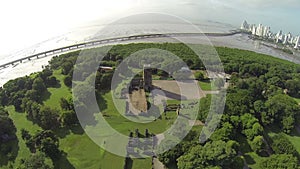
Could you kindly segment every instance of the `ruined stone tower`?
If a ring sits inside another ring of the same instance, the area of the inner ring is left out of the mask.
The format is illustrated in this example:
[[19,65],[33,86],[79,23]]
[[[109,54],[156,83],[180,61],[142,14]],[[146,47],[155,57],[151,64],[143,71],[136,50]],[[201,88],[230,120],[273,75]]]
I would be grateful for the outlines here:
[[147,93],[148,92],[151,90],[152,86],[152,71],[151,66],[149,63],[148,65],[144,65],[143,70],[143,75],[144,89]]

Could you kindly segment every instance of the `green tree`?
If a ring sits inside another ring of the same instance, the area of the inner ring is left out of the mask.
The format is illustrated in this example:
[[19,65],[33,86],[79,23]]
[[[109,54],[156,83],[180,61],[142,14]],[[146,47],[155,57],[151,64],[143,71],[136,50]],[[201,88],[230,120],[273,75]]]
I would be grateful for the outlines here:
[[287,95],[280,94],[269,98],[266,103],[267,112],[264,114],[262,114],[262,122],[266,125],[275,124],[273,123],[279,124],[281,128],[282,127],[285,132],[289,132],[290,130],[294,128],[295,117],[300,111],[300,109],[296,101]]
[[61,154],[60,150],[59,149],[59,144],[57,139],[54,139],[49,137],[47,138],[43,138],[41,141],[41,145],[40,150],[42,151],[52,159],[59,159]]
[[257,119],[251,114],[247,113],[241,116],[241,118],[242,127],[243,127],[242,133],[250,140],[251,140],[256,136],[261,135],[263,131],[263,127],[259,124],[258,119]]
[[68,61],[65,62],[61,65],[62,69],[62,74],[66,75],[69,74],[73,67],[73,63]]
[[230,90],[226,96],[225,113],[229,115],[241,115],[251,111],[250,110],[254,101],[253,97],[251,95],[250,91],[246,90]]
[[163,164],[167,166],[171,166],[172,164],[176,163],[177,158],[178,158],[182,155],[184,154],[183,146],[184,145],[180,143],[180,144],[177,145],[173,148],[159,155],[159,159]]
[[197,169],[201,169],[206,167],[209,166],[208,160],[205,154],[201,153],[205,151],[203,147],[200,145],[198,145],[194,147],[188,153],[182,156],[177,159],[178,163],[177,162],[178,168],[179,169],[192,169],[190,168]]
[[273,137],[272,136],[272,141],[273,141],[271,145],[271,146],[273,150],[276,154],[290,154],[295,156],[299,155],[298,154],[295,148],[292,143],[287,139],[289,138],[286,138],[285,134],[282,133],[277,135]]
[[41,106],[36,102],[34,102],[30,100],[26,103],[26,107],[25,112],[27,113],[27,117],[31,120],[34,121],[38,121],[40,118],[40,112]]
[[23,128],[22,130],[21,128],[21,136],[23,140],[30,140],[32,137],[29,132],[28,130],[27,132],[27,130]]
[[[16,131],[16,129],[13,122],[9,117],[9,115],[7,111],[2,107],[0,107],[0,136],[7,135],[5,134],[9,135],[13,135]],[[0,144],[1,142],[1,137],[0,139]]]
[[300,85],[300,81],[298,80],[287,80],[286,83],[286,89],[288,89],[288,94],[294,97],[299,97]]
[[47,130],[48,129],[55,129],[59,127],[60,125],[59,119],[59,115],[58,110],[54,109],[51,108],[47,106],[43,106],[40,111],[40,117],[39,119],[35,119],[42,128]]
[[38,91],[39,94],[42,94],[44,91],[45,93],[46,87],[42,78],[38,77],[33,81],[32,88],[32,89]]
[[251,148],[254,152],[259,153],[263,152],[266,146],[266,144],[265,144],[263,136],[256,136],[250,143]]
[[211,136],[210,139],[214,141],[221,140],[225,141],[229,141],[234,132],[234,128],[233,127],[229,122],[224,122],[226,123],[223,123],[221,127],[214,132]]
[[201,169],[203,168],[216,166],[225,168],[230,166],[234,161],[235,156],[237,155],[237,151],[238,145],[235,141],[230,141],[226,142],[222,141],[218,140],[220,141],[215,141],[206,143],[204,146],[198,145],[194,146],[185,154],[177,159],[178,163],[178,168],[181,169],[189,169],[194,168]]
[[278,155],[271,155],[271,156],[267,158],[262,160],[259,164],[259,168],[262,169],[299,169],[300,167],[299,167],[297,158],[292,155],[288,154],[282,154]]
[[25,97],[32,101],[39,102],[41,101],[41,96],[37,90],[28,90],[25,95]]
[[268,78],[267,81],[267,85],[269,86],[273,85],[281,88],[284,88],[284,81],[277,76],[273,76],[275,77]]
[[69,110],[69,105],[68,101],[64,98],[61,98],[60,101],[60,105],[63,110]]
[[78,124],[78,121],[76,113],[72,110],[68,110],[64,111],[61,117],[62,125],[66,127],[70,127]]
[[64,99],[66,98],[61,98],[60,101],[60,105],[63,110],[74,110],[73,99],[72,98]]
[[59,159],[61,155],[61,151],[59,149],[59,141],[57,137],[52,131],[48,130],[44,130],[37,133],[29,139],[24,141],[27,143],[26,144],[31,151],[31,152],[35,152],[38,150],[43,152],[49,157],[53,160],[53,159],[55,160]]
[[16,130],[15,126],[13,122],[10,118],[7,111],[4,108],[0,107],[0,155],[1,159],[0,160],[1,164],[6,163],[9,161],[13,161],[14,160],[16,156],[13,152],[15,146],[16,147],[17,146],[16,141],[17,137],[16,136]]
[[55,76],[49,76],[51,77],[47,77],[45,81],[46,86],[49,87],[56,87],[54,86],[58,85],[59,82],[58,81]]
[[195,76],[196,80],[202,81],[200,80],[205,80],[204,75],[202,72],[198,71],[197,71],[194,76]]
[[16,168],[18,169],[52,169],[54,168],[52,163],[48,164],[46,163],[46,159],[45,154],[38,151],[38,152],[35,153],[30,155],[28,158],[24,159],[21,160],[21,164]]
[[291,116],[289,116],[284,118],[283,117],[281,124],[282,122],[283,130],[285,133],[290,133],[291,131],[294,127],[295,122],[295,118]]
[[64,79],[64,83],[67,87],[71,87],[72,85],[72,76],[71,75],[67,75]]

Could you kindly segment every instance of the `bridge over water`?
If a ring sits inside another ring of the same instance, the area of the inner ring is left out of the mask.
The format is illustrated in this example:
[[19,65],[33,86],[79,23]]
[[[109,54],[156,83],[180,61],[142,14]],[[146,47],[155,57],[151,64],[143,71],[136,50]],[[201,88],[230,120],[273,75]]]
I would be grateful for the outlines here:
[[21,58],[4,64],[0,65],[0,69],[6,68],[7,67],[11,65],[13,66],[17,63],[21,63],[26,60],[30,60],[34,58],[38,59],[39,58],[45,57],[57,54],[58,55],[66,52],[71,51],[78,49],[82,49],[89,48],[100,45],[118,42],[126,41],[130,41],[142,39],[156,38],[169,37],[173,37],[173,38],[177,37],[181,37],[206,36],[231,36],[233,35],[243,33],[239,30],[232,30],[231,32],[227,33],[177,33],[157,34],[152,34],[136,35],[125,37],[119,37],[100,40],[91,41],[72,45],[59,48],[39,53]]

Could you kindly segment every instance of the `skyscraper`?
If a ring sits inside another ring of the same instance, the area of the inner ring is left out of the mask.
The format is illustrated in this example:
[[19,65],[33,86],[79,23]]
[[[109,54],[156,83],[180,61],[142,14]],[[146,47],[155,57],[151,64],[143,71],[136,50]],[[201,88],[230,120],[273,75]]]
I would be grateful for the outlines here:
[[255,24],[252,28],[252,34],[255,35],[256,35],[256,29]]
[[283,44],[287,44],[288,42],[288,35],[286,33],[284,36],[283,34],[282,42],[283,40]]
[[256,34],[257,36],[262,37],[263,35],[263,25],[261,24],[259,24],[258,28],[257,26]]
[[299,35],[296,39],[295,47],[293,48],[298,49],[299,48],[300,42],[300,37]]
[[270,27],[266,26],[264,28],[263,37],[268,37],[270,32]]
[[282,31],[280,30],[276,35],[275,37],[276,43],[280,43],[278,42],[282,41]]

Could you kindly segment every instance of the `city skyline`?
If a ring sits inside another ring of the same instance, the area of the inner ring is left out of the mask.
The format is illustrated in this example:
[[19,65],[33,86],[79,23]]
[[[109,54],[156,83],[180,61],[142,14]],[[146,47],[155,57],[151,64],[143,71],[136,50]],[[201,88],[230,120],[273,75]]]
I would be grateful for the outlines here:
[[255,36],[261,37],[261,38],[269,40],[274,40],[275,43],[279,43],[285,45],[290,45],[294,46],[295,49],[299,49],[300,43],[300,36],[298,35],[294,35],[290,32],[286,33],[281,30],[280,29],[277,33],[273,32],[272,31],[270,26],[261,24],[261,23],[257,25],[255,24],[249,24],[245,19],[241,25],[240,29],[248,32]]

